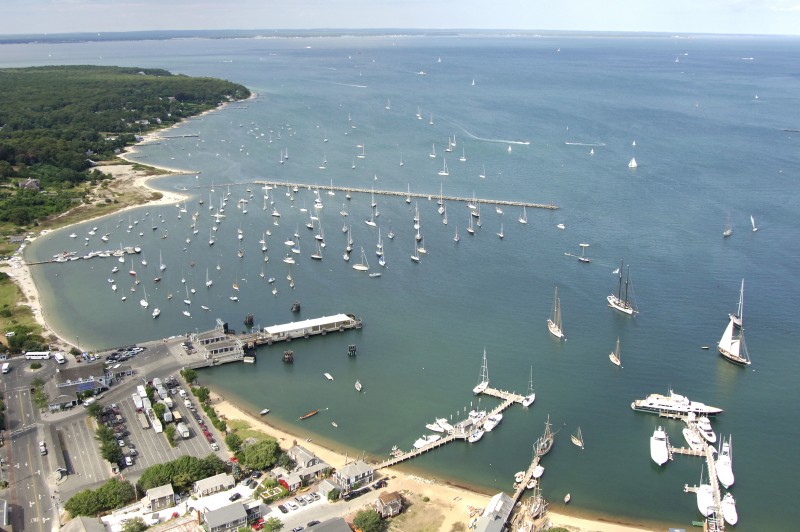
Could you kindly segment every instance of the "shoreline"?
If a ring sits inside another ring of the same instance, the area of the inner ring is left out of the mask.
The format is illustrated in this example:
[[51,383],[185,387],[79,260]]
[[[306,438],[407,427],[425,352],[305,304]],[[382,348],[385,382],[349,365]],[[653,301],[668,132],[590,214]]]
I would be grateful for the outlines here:
[[[23,248],[6,264],[0,266],[0,271],[6,271],[19,288],[26,300],[17,303],[31,307],[34,318],[43,329],[42,334],[45,338],[51,336],[58,339],[54,346],[64,345],[64,352],[76,344],[67,340],[47,323],[46,312],[41,302],[39,292],[29,266],[25,263],[24,253],[30,243],[40,237],[100,218],[116,215],[131,209],[146,206],[168,205],[183,201],[187,195],[176,192],[164,192],[149,185],[150,180],[177,175],[188,175],[200,173],[150,164],[145,165],[168,173],[161,175],[147,175],[144,171],[132,169],[134,164],[144,164],[127,158],[142,146],[160,139],[167,132],[192,120],[222,109],[231,104],[255,99],[258,95],[252,92],[250,98],[234,102],[224,102],[219,106],[166,128],[147,133],[141,141],[131,146],[118,157],[129,164],[100,166],[101,171],[111,173],[122,182],[128,180],[133,187],[139,187],[162,194],[161,198],[148,200],[141,204],[125,206],[111,212],[79,220],[53,230],[48,230],[27,239]],[[396,468],[383,469],[383,476],[390,479],[389,491],[411,491],[422,497],[428,497],[445,515],[441,529],[448,530],[457,523],[469,523],[469,507],[484,508],[492,496],[480,492],[476,489],[400,471]],[[212,392],[213,406],[225,419],[237,419],[249,423],[252,428],[263,432],[275,438],[283,448],[288,448],[294,441],[307,448],[335,468],[345,464],[346,456],[327,446],[313,441],[307,441],[288,430],[277,428],[264,419],[249,413],[244,409]],[[655,530],[656,526],[648,527],[627,523],[612,516],[580,517],[549,511],[548,515],[551,525],[564,527],[576,532],[585,531],[632,532],[646,530]]]
[[[430,499],[430,503],[443,512],[445,519],[439,530],[451,530],[456,523],[467,524],[470,520],[468,507],[485,508],[491,497],[472,488],[441,481],[435,478],[427,478],[402,471],[395,467],[382,470],[381,477],[389,479],[388,491],[409,491]],[[213,384],[204,383],[211,391],[211,404],[220,416],[227,420],[237,420],[247,422],[251,429],[258,430],[276,439],[285,451],[294,443],[301,445],[335,468],[340,467],[346,463],[346,456],[327,446],[314,441],[308,441],[286,429],[276,427],[267,419],[250,413],[234,401],[223,397],[213,390]],[[637,532],[664,529],[656,524],[628,523],[614,516],[579,516],[548,510],[547,516],[551,526],[562,527],[575,532]]]

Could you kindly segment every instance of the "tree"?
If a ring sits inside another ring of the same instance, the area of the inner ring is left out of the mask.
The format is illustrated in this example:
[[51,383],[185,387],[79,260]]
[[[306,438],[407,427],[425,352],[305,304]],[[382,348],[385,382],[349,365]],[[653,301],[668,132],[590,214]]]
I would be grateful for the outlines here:
[[373,509],[366,509],[358,512],[353,520],[353,524],[364,532],[380,532],[384,530],[384,524],[379,514]]
[[277,440],[273,438],[266,438],[266,439],[242,448],[237,457],[242,465],[250,469],[254,469],[262,470],[270,467],[276,463],[280,450]]
[[153,410],[156,415],[162,422],[164,421],[163,417],[166,410],[166,406],[162,403],[155,403],[153,406]]
[[210,394],[210,390],[206,387],[197,387],[192,390],[193,393],[198,399],[202,404],[207,404],[209,400]]
[[242,443],[242,438],[235,433],[232,432],[226,435],[225,440],[226,445],[231,452],[236,453],[241,449]]
[[191,368],[185,368],[180,372],[183,377],[187,383],[191,384],[197,381],[198,376],[196,371]]
[[122,451],[116,441],[103,441],[100,446],[100,453],[101,457],[107,461],[112,464],[117,464],[123,457]]
[[77,493],[66,502],[65,509],[73,516],[84,515],[89,516],[93,516],[99,513],[114,509],[119,508],[131,502],[135,499],[135,492],[133,486],[128,482],[113,478],[94,491],[87,489]]
[[73,517],[82,515],[91,516],[95,515],[102,510],[102,509],[99,499],[94,491],[87,489],[74,494],[65,504],[65,508]]
[[340,491],[338,488],[334,488],[329,491],[327,499],[332,502],[338,500],[340,496]]
[[122,532],[144,532],[148,527],[144,521],[142,517],[136,517],[126,521],[122,528]]
[[264,521],[263,525],[263,530],[270,532],[275,532],[280,530],[283,528],[283,524],[281,520],[276,517],[271,517]]
[[103,412],[103,408],[101,404],[96,402],[90,405],[87,409],[87,414],[91,417],[96,419],[101,416]]
[[176,429],[174,425],[167,425],[164,431],[165,435],[170,446],[174,447],[176,444],[176,438],[175,440],[176,433]]

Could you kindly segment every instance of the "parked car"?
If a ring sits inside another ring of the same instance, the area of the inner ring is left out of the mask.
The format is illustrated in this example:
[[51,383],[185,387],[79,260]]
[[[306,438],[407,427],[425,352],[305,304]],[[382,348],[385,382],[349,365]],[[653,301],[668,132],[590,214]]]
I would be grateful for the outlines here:
[[311,520],[313,521],[309,521],[306,526],[309,527],[319,524],[320,524],[320,521],[318,520]]
[[129,453],[130,456],[137,456],[137,450],[134,448],[130,448]]
[[287,507],[282,504],[281,504],[276,507],[281,511],[281,513],[285,514],[288,513]]
[[119,447],[125,447],[126,445],[125,441],[121,439],[119,439],[118,442]]
[[321,499],[321,496],[316,492],[312,492],[314,493],[311,493],[312,498],[317,501]]
[[241,494],[237,492],[235,492],[229,497],[229,501],[233,502],[241,498]]
[[305,506],[307,503],[303,498],[299,497],[295,497],[295,502],[299,504],[301,506]]
[[133,461],[131,457],[130,456],[126,456],[125,459],[125,465],[129,467],[133,465]]
[[296,510],[299,509],[299,506],[293,502],[291,501],[287,501],[286,506],[288,506],[288,508],[292,510]]

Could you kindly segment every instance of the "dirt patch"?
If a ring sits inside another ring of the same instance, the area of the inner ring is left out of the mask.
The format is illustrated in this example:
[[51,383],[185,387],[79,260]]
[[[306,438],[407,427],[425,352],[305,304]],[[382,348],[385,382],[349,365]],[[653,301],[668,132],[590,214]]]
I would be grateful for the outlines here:
[[402,493],[405,507],[402,514],[392,519],[388,530],[392,532],[436,532],[441,530],[445,520],[445,516],[442,510],[435,504],[425,497],[404,490]]

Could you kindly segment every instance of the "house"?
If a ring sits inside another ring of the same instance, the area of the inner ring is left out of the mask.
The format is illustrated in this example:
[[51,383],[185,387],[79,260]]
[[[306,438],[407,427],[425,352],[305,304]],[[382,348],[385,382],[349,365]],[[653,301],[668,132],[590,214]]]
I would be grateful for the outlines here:
[[146,493],[146,499],[148,502],[150,511],[154,512],[174,506],[175,504],[174,490],[171,484],[167,484],[161,486],[149,489]]
[[339,486],[327,479],[320,481],[317,487],[317,490],[320,495],[327,498],[330,492],[335,489],[340,490]]
[[263,503],[260,498],[255,499],[247,498],[242,501],[242,505],[245,511],[247,518],[247,522],[251,523],[260,518],[264,518],[270,511],[269,507]]
[[352,532],[352,530],[345,520],[340,517],[335,517],[313,526],[313,532]]
[[242,503],[234,503],[215,510],[208,511],[203,516],[203,527],[208,532],[224,532],[238,529],[246,525],[247,521],[247,514]]
[[271,473],[281,486],[282,486],[291,492],[295,491],[302,486],[302,480],[300,476],[281,467],[274,467]]
[[334,478],[345,493],[363,484],[372,483],[374,476],[374,470],[372,466],[360,460],[347,464],[335,472]]
[[323,476],[324,472],[330,469],[330,465],[323,461],[314,454],[303,447],[298,445],[293,445],[287,452],[290,458],[296,463],[296,467],[293,473],[299,476],[301,483],[306,485],[315,479]]
[[80,401],[79,396],[96,395],[110,388],[114,379],[113,373],[101,363],[85,364],[70,368],[57,369],[53,380],[49,381],[45,384],[45,391],[48,397],[48,407],[51,412],[57,412],[78,405]]
[[193,492],[199,496],[204,496],[233,488],[235,485],[235,481],[232,475],[221,473],[214,476],[196,481],[193,486]]
[[500,532],[505,529],[505,524],[509,517],[513,509],[513,501],[507,494],[500,492],[491,498],[482,515],[476,522],[475,529],[476,532]]
[[18,182],[18,186],[21,188],[38,192],[41,188],[39,179],[28,178],[28,179]]
[[403,503],[401,495],[397,492],[386,492],[380,494],[378,498],[374,503],[376,511],[384,518],[392,517],[397,515],[403,510]]

